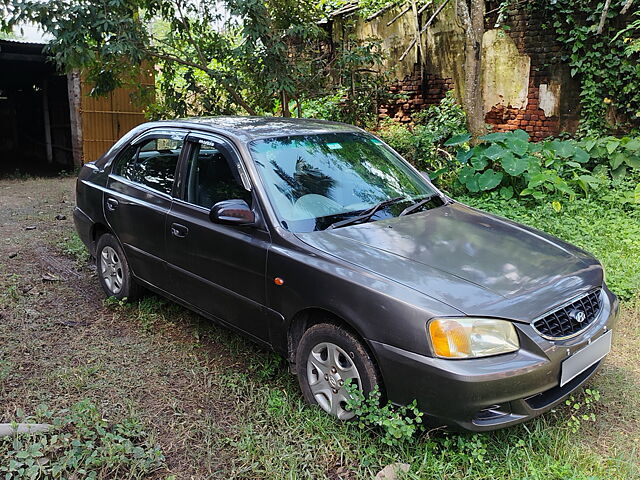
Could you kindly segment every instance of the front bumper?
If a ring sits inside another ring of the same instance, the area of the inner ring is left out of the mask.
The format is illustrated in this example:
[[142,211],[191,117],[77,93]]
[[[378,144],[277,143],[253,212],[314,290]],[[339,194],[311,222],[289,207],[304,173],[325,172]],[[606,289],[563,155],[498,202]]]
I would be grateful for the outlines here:
[[597,319],[578,336],[567,340],[553,341],[544,339],[528,324],[515,324],[519,331],[521,347],[517,352],[491,357],[463,360],[451,360],[421,355],[374,341],[370,342],[381,369],[388,398],[394,403],[405,405],[416,399],[421,410],[441,422],[474,431],[487,431],[520,423],[546,412],[563,401],[575,390],[589,380],[599,368],[604,359],[597,362],[565,385],[560,388],[561,362],[612,329],[618,314],[618,300],[605,286],[602,290],[603,299],[602,309]]

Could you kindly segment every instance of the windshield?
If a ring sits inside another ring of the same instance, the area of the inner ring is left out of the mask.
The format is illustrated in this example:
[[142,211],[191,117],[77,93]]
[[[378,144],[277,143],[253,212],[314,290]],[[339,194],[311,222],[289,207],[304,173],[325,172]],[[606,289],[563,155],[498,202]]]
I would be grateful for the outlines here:
[[[349,132],[272,138],[253,141],[249,145],[252,156],[264,183],[267,193],[283,227],[295,232],[307,232],[324,229],[336,222],[363,213],[373,208],[376,213],[366,220],[375,220],[398,215],[409,205],[436,193],[433,187],[379,140],[365,133]],[[401,198],[375,209],[378,203]]]

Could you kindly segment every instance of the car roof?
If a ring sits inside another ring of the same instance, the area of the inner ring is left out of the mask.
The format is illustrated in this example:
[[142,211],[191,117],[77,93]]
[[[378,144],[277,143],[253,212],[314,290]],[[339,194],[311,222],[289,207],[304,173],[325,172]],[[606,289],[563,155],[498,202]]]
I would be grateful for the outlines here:
[[362,130],[355,126],[342,123],[322,120],[302,118],[244,116],[219,116],[217,117],[194,117],[171,121],[172,125],[177,123],[187,126],[194,123],[211,130],[232,136],[243,142],[248,142],[256,139],[298,135],[345,132],[361,132]]

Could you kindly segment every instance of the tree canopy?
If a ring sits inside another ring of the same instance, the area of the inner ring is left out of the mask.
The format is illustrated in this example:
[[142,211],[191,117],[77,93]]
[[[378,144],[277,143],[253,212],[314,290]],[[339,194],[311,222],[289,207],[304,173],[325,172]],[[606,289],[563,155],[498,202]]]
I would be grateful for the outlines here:
[[21,23],[36,23],[53,37],[48,47],[59,65],[66,71],[81,69],[94,85],[94,94],[103,94],[133,79],[145,63],[157,66],[157,85],[162,101],[155,107],[176,115],[233,113],[241,111],[251,114],[275,112],[288,116],[293,108],[300,112],[300,102],[328,93],[328,78],[339,86],[343,77],[374,77],[379,73],[372,69],[379,62],[374,43],[353,42],[348,52],[330,52],[324,40],[327,33],[318,25],[324,16],[321,2],[300,2],[295,0],[107,0],[10,0],[5,6],[3,25],[5,29]]

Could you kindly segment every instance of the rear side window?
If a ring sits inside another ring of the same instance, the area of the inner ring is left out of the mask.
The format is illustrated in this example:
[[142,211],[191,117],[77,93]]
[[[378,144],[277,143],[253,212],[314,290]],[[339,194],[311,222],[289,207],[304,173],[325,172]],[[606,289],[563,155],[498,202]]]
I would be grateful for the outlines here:
[[203,140],[193,144],[188,164],[185,200],[190,203],[208,208],[221,201],[233,199],[243,199],[251,204],[251,193],[241,185],[239,174],[236,169],[228,150],[214,143]]
[[139,145],[126,147],[116,161],[113,173],[127,179],[166,194],[171,194],[178,160],[183,146],[183,140],[174,138],[168,135],[165,137],[153,138]]

